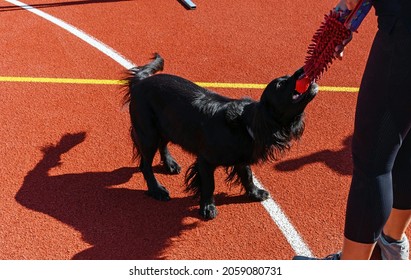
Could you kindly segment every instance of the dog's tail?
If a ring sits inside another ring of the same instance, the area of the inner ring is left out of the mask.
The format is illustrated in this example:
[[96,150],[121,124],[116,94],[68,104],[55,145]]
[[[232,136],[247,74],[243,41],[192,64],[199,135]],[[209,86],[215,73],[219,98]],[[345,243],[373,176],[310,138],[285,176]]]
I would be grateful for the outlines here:
[[133,91],[133,87],[140,81],[154,74],[159,71],[162,71],[164,67],[164,60],[158,53],[154,53],[154,55],[151,62],[145,65],[141,66],[134,67],[128,70],[126,78],[122,79],[126,88],[126,93],[124,97],[124,106],[127,106],[130,101],[131,95]]

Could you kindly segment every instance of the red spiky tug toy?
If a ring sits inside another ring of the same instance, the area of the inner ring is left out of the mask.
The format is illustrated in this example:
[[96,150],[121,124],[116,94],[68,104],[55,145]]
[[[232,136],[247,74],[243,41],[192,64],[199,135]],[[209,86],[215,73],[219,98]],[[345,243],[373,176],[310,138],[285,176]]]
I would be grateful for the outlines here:
[[333,61],[336,57],[336,47],[343,45],[343,41],[349,41],[351,34],[357,30],[362,21],[368,13],[372,5],[372,1],[368,0],[363,0],[358,2],[355,8],[352,11],[346,10],[343,14],[335,9],[331,11],[328,15],[325,15],[323,23],[313,36],[312,41],[308,48],[305,64],[303,67],[304,73],[297,81],[295,90],[301,94],[305,92],[311,83],[321,78],[324,72],[328,70]]

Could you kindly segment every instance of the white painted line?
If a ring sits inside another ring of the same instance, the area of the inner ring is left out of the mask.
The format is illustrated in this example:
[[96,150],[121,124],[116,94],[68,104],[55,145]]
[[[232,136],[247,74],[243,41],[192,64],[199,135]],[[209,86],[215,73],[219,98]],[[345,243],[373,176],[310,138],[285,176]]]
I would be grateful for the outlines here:
[[[75,27],[57,18],[39,10],[22,2],[14,0],[5,0],[5,1],[20,7],[41,17],[53,23],[81,39],[105,54],[125,68],[129,69],[136,66],[120,54],[100,41]],[[261,203],[276,224],[282,232],[296,254],[312,257],[312,254],[310,250],[299,235],[297,231],[288,219],[279,206],[274,200],[271,198]],[[264,190],[263,186],[253,174],[253,179],[256,186]]]
[[5,0],[5,1],[20,7],[39,16],[44,19],[49,21],[60,27],[84,41],[97,49],[102,52],[127,69],[133,68],[135,65],[113,49],[95,38],[87,34],[81,30],[59,19],[44,12],[22,2],[14,0]]
[[[283,234],[289,243],[296,254],[302,256],[313,257],[312,253],[308,246],[305,243],[300,236],[298,232],[291,223],[279,205],[271,198],[261,202],[261,203]],[[263,186],[253,174],[253,179],[254,183],[257,187],[261,189],[265,189]]]

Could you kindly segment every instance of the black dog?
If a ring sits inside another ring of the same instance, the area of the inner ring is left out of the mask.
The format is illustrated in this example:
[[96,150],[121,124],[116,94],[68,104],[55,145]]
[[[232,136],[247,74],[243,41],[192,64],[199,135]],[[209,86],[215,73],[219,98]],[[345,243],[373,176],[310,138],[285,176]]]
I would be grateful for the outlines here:
[[216,218],[217,212],[213,196],[214,188],[214,172],[217,167],[222,166],[227,168],[228,176],[227,180],[242,183],[248,196],[254,201],[262,201],[270,197],[268,192],[254,186],[250,165],[270,159],[275,159],[290,147],[292,141],[301,138],[304,128],[304,108],[316,95],[319,87],[313,83],[303,95],[295,91],[296,80],[302,73],[302,68],[292,76],[284,76],[271,81],[263,92],[259,102],[248,99],[232,99],[219,95],[178,76],[163,74],[152,75],[162,69],[164,61],[157,53],[152,62],[146,65],[129,70],[129,77],[125,79],[128,91],[125,97],[125,103],[129,105],[131,121],[131,135],[135,149],[134,158],[140,158],[140,167],[148,186],[148,194],[156,199],[165,201],[170,199],[168,190],[157,181],[153,173],[152,164],[155,153],[159,150],[163,164],[170,173],[178,173],[182,170],[167,149],[167,142],[175,143],[196,156],[196,160],[187,171],[185,182],[188,189],[200,197],[200,215],[207,219]]

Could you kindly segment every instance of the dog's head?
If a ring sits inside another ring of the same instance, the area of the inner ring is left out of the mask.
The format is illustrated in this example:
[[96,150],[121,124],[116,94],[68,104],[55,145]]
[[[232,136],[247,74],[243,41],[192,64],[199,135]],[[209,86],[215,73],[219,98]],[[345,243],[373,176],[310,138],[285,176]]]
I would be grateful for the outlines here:
[[265,107],[275,121],[282,125],[286,125],[294,121],[298,117],[302,115],[309,102],[311,102],[318,92],[318,86],[315,82],[311,84],[306,91],[301,94],[295,90],[297,80],[303,73],[303,69],[300,69],[291,76],[285,76],[277,78],[270,82],[265,89],[261,97],[260,103]]

